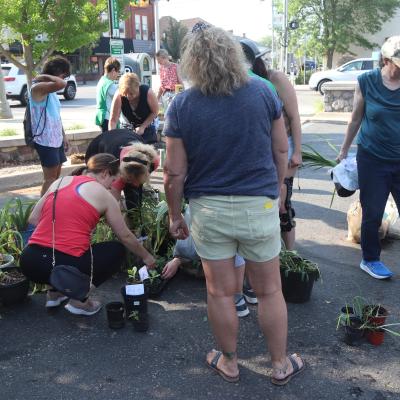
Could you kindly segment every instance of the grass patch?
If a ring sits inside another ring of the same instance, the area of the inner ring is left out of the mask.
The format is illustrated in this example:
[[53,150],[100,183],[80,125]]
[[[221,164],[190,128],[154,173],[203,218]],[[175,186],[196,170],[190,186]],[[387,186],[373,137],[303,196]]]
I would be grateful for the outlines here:
[[13,136],[18,134],[16,130],[11,128],[6,128],[8,129],[4,129],[0,131],[0,136]]
[[76,123],[74,124],[73,124],[65,128],[65,130],[73,130],[84,129],[86,126],[84,124]]
[[314,103],[314,112],[316,113],[320,113],[324,111],[324,105],[323,100],[316,100]]

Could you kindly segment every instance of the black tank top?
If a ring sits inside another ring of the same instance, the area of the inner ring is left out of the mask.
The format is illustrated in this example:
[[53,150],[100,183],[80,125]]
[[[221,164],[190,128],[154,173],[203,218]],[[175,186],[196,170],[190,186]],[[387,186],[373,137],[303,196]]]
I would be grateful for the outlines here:
[[144,122],[151,112],[150,108],[147,101],[147,97],[149,86],[145,85],[139,85],[139,101],[137,106],[134,111],[130,105],[128,98],[124,96],[121,96],[122,103],[121,110],[124,116],[135,128],[140,125]]

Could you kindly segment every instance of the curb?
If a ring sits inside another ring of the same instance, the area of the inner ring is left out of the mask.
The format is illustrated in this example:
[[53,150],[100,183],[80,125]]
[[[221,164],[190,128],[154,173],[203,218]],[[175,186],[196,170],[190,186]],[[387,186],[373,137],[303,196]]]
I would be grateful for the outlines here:
[[302,126],[303,125],[307,123],[326,123],[340,125],[347,125],[348,123],[348,121],[331,119],[320,119],[311,117],[301,121]]
[[[0,183],[1,193],[9,191],[27,188],[35,186],[40,186],[43,181],[43,175],[41,170],[36,171],[28,172],[8,176],[0,177]],[[69,165],[63,166],[61,172],[61,177],[69,174],[75,169],[85,164],[75,164],[73,165]]]

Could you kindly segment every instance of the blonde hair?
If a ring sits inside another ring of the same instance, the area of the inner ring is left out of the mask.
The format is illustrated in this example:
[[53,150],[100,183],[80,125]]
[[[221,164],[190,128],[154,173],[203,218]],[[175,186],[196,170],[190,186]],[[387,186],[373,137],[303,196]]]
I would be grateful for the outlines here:
[[120,78],[119,85],[119,94],[123,96],[129,91],[131,92],[136,90],[140,85],[140,81],[138,76],[134,73],[126,73]]
[[[120,172],[123,178],[129,181],[130,178],[134,178],[136,180],[141,184],[145,183],[149,178],[151,171],[151,167],[154,162],[158,156],[157,152],[153,146],[145,144],[139,143],[134,143],[120,161]],[[129,160],[129,158],[136,158],[144,162]]]
[[191,33],[186,36],[182,48],[183,52],[180,64],[182,75],[188,78],[191,83],[205,95],[231,95],[234,90],[242,86],[247,82],[249,78],[246,70],[244,56],[239,43],[235,42],[231,36],[220,28],[208,27],[208,28]]

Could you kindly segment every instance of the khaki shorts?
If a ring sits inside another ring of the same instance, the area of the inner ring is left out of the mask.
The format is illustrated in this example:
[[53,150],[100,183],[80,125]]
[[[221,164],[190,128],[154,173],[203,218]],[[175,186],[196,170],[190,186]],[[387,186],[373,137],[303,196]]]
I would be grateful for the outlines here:
[[197,253],[202,258],[212,260],[218,260],[232,258],[237,253],[246,260],[261,262],[269,261],[277,256],[281,250],[280,227],[278,201],[262,196],[204,196],[196,199],[191,199],[189,203],[192,218],[191,231]]

